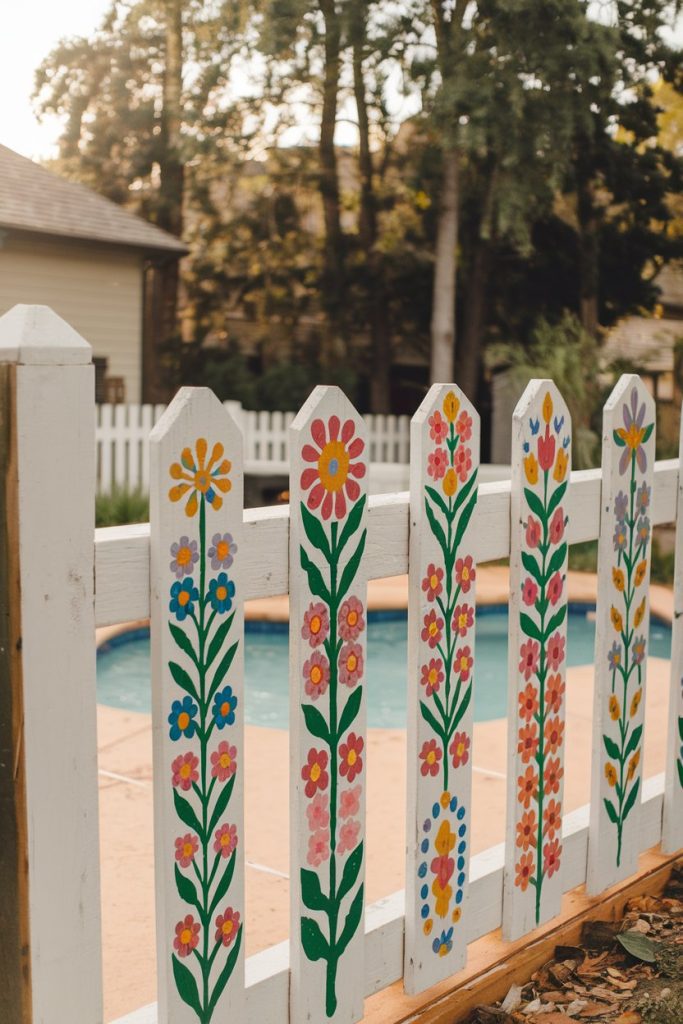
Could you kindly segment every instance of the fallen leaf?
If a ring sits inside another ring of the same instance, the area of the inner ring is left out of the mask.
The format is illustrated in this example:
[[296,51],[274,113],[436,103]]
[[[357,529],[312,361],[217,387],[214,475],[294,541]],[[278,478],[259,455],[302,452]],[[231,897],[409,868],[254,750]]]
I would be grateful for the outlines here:
[[656,958],[654,945],[650,939],[636,931],[631,930],[618,935],[617,940],[629,954],[642,961],[649,963],[654,963]]
[[634,1010],[630,1010],[621,1014],[614,1020],[613,1024],[642,1024],[642,1017],[640,1013]]
[[618,1009],[618,1004],[605,1005],[604,1003],[594,1003],[588,1003],[579,1013],[579,1017],[584,1018],[591,1018],[605,1015],[615,1011]]
[[530,1018],[529,1024],[568,1024],[568,1019],[565,1014],[557,1011],[552,1011],[548,1013],[538,1013],[532,1018]]
[[522,987],[513,983],[500,1007],[504,1012],[511,1013],[521,1005],[522,1001]]

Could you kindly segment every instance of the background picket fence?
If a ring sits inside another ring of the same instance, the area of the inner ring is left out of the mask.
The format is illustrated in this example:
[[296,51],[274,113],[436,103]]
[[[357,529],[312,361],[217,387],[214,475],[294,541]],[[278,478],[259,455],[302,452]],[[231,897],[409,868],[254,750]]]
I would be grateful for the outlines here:
[[[159,1004],[139,1009],[117,1024],[182,1024],[230,1015],[253,1024],[360,1020],[363,999],[402,979],[410,993],[456,975],[470,942],[503,925],[506,936],[525,934],[555,914],[560,894],[588,881],[592,894],[632,874],[638,853],[661,842],[669,853],[683,845],[683,772],[677,739],[683,718],[683,558],[677,563],[667,772],[642,779],[642,686],[647,657],[636,630],[647,631],[651,528],[682,517],[680,459],[654,463],[651,401],[638,377],[623,376],[606,406],[602,469],[570,474],[570,424],[561,397],[550,381],[531,382],[513,420],[513,482],[476,483],[478,422],[475,409],[450,385],[434,385],[412,422],[411,493],[363,497],[364,423],[337,389],[317,389],[297,417],[292,434],[292,507],[242,510],[237,427],[209,391],[183,389],[153,432],[151,524],[91,532],[96,478],[91,350],[65,323],[43,307],[17,307],[0,320],[0,431],[6,543],[0,555],[4,615],[0,640],[0,783],[9,842],[0,843],[0,878],[17,878],[0,900],[0,946],[7,982],[0,993],[0,1019],[97,1024],[102,1004],[94,628],[152,616],[153,699]],[[244,600],[290,593],[292,599],[291,811],[304,830],[315,790],[331,799],[313,811],[324,834],[311,837],[339,867],[331,881],[292,829],[292,941],[243,960],[242,847],[231,845],[220,873],[207,879],[207,860],[192,873],[192,833],[206,849],[225,811],[239,832],[243,807],[239,766],[241,735],[241,612]],[[364,581],[410,572],[408,750],[409,778],[407,889],[363,909],[362,799],[353,812],[353,853],[330,852],[325,820],[347,775],[360,778],[364,730],[362,687]],[[508,557],[515,595],[510,614],[510,669],[508,843],[467,858],[472,818],[487,811],[470,805],[466,762],[476,565]],[[563,626],[567,597],[562,579],[568,544],[601,538],[592,804],[561,815]],[[454,702],[445,701],[441,734],[434,703],[428,705],[416,669],[441,648]],[[193,582],[169,574],[169,541],[198,529],[201,555]],[[313,654],[341,650],[324,686],[313,696],[324,673],[313,674]],[[216,927],[216,972],[207,963],[193,937]],[[343,485],[344,502],[327,502],[346,457],[359,487]],[[173,861],[174,840],[187,830],[188,861],[182,871]],[[540,835],[537,844],[525,837],[521,803]],[[446,763],[441,741],[453,766],[448,789],[438,773]],[[211,662],[216,695],[201,692]],[[626,669],[615,683],[615,646]],[[199,772],[214,766],[216,789]],[[618,720],[622,746],[608,733]],[[362,982],[334,987],[334,976]],[[175,623],[169,633],[169,587]],[[435,786],[440,795],[423,818]]]

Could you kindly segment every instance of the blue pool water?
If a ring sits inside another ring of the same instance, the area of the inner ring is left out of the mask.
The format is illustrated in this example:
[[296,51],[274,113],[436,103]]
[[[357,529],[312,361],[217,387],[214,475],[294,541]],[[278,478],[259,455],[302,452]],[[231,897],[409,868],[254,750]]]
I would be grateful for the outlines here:
[[[406,678],[407,626],[405,612],[370,612],[368,626],[368,656],[365,676],[369,726],[389,728],[406,727]],[[287,728],[288,714],[288,627],[286,623],[247,622],[245,650],[245,713],[248,724]],[[148,632],[140,630],[120,637],[99,650],[97,662],[97,700],[102,704],[144,712],[150,712],[150,649]],[[475,720],[482,721],[505,716],[507,708],[506,686],[508,617],[506,606],[482,607],[478,608],[476,629],[474,707]],[[568,632],[568,666],[589,664],[593,662],[595,628],[591,606],[570,604]],[[666,624],[653,618],[650,628],[649,654],[663,658],[671,658],[671,628]]]

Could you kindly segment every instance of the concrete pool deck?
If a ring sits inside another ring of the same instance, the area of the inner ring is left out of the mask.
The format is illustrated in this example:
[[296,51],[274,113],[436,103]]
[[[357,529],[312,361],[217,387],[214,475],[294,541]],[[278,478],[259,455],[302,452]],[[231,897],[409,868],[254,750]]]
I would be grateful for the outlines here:
[[[104,953],[105,1021],[110,1021],[156,999],[155,968],[151,721],[149,715],[98,706],[99,774]],[[288,734],[283,730],[246,726],[245,749],[246,815],[245,819],[247,956],[283,940],[288,936],[289,889]],[[367,898],[370,903],[403,887],[405,831],[405,731],[372,729],[368,730],[367,785]],[[506,719],[475,723],[473,743],[473,821],[471,854],[503,841],[505,823]],[[591,665],[567,670],[565,812],[589,801],[593,672]],[[648,662],[644,767],[646,777],[663,771],[670,662],[652,657]],[[508,603],[508,575],[504,567],[481,567],[478,572],[478,603]],[[406,577],[371,582],[368,603],[370,608],[406,608],[407,581]],[[596,576],[568,573],[570,601],[595,601]],[[253,618],[287,619],[287,598],[251,602],[247,612]],[[652,611],[670,622],[674,611],[671,590],[656,585],[651,588]],[[121,629],[98,630],[99,643]]]

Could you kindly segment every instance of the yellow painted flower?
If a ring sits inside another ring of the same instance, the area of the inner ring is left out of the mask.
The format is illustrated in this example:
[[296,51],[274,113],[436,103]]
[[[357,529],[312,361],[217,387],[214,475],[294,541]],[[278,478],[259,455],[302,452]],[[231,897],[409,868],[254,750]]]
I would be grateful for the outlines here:
[[458,414],[460,406],[459,400],[456,396],[453,391],[449,391],[445,397],[443,404],[443,412],[450,423],[454,422]]
[[647,567],[647,560],[643,560],[639,562],[636,568],[634,577],[635,585],[640,586],[645,578]]
[[429,936],[432,930],[433,924],[433,919],[427,919],[423,925],[423,931],[425,936]]
[[462,912],[460,907],[456,907],[452,913],[452,922],[457,923],[460,921]]
[[454,469],[452,467],[447,470],[442,484],[444,493],[449,497],[451,497],[455,494],[457,487],[457,475]]
[[435,898],[435,912],[438,916],[443,918],[447,915],[451,899],[453,894],[453,890],[450,884],[443,886],[437,877],[432,884],[432,892]]
[[614,628],[617,632],[621,632],[623,629],[623,620],[620,612],[612,605],[610,612],[610,618]]
[[551,396],[549,392],[547,392],[543,402],[542,411],[543,417],[546,424],[549,424],[552,417],[553,409],[553,404]]
[[625,587],[625,578],[623,570],[619,568],[613,567],[612,572],[613,583],[618,592],[623,592]]
[[564,480],[568,466],[568,457],[564,449],[560,448],[557,453],[553,475],[553,477],[557,482],[561,482]]
[[615,787],[617,780],[617,773],[614,767],[611,763],[607,762],[604,767],[604,773],[610,787]]
[[634,628],[638,628],[642,622],[645,615],[646,607],[646,598],[644,597],[636,610],[634,618]]
[[633,717],[635,716],[638,710],[642,697],[642,689],[638,689],[633,696],[630,708],[630,716]]
[[199,508],[199,494],[216,510],[221,508],[224,499],[217,492],[227,493],[232,486],[227,474],[231,468],[231,462],[223,457],[225,448],[219,443],[214,444],[210,459],[206,461],[208,446],[205,438],[199,438],[196,442],[196,455],[193,455],[191,448],[187,447],[182,452],[180,462],[171,464],[170,475],[172,479],[183,481],[170,489],[168,498],[174,502],[179,501],[186,493],[191,492],[184,510],[189,518],[194,516]]
[[444,820],[439,829],[435,843],[435,849],[440,856],[447,856],[455,846],[456,836],[452,831],[448,820]]
[[621,714],[620,704],[616,696],[612,695],[609,700],[609,709],[610,717],[615,721],[619,719]]
[[628,770],[627,777],[629,781],[634,777],[637,768],[639,764],[640,758],[640,749],[638,749],[633,755],[630,760]]
[[538,463],[534,454],[530,453],[524,460],[524,467],[527,480],[530,484],[535,485],[538,481]]

